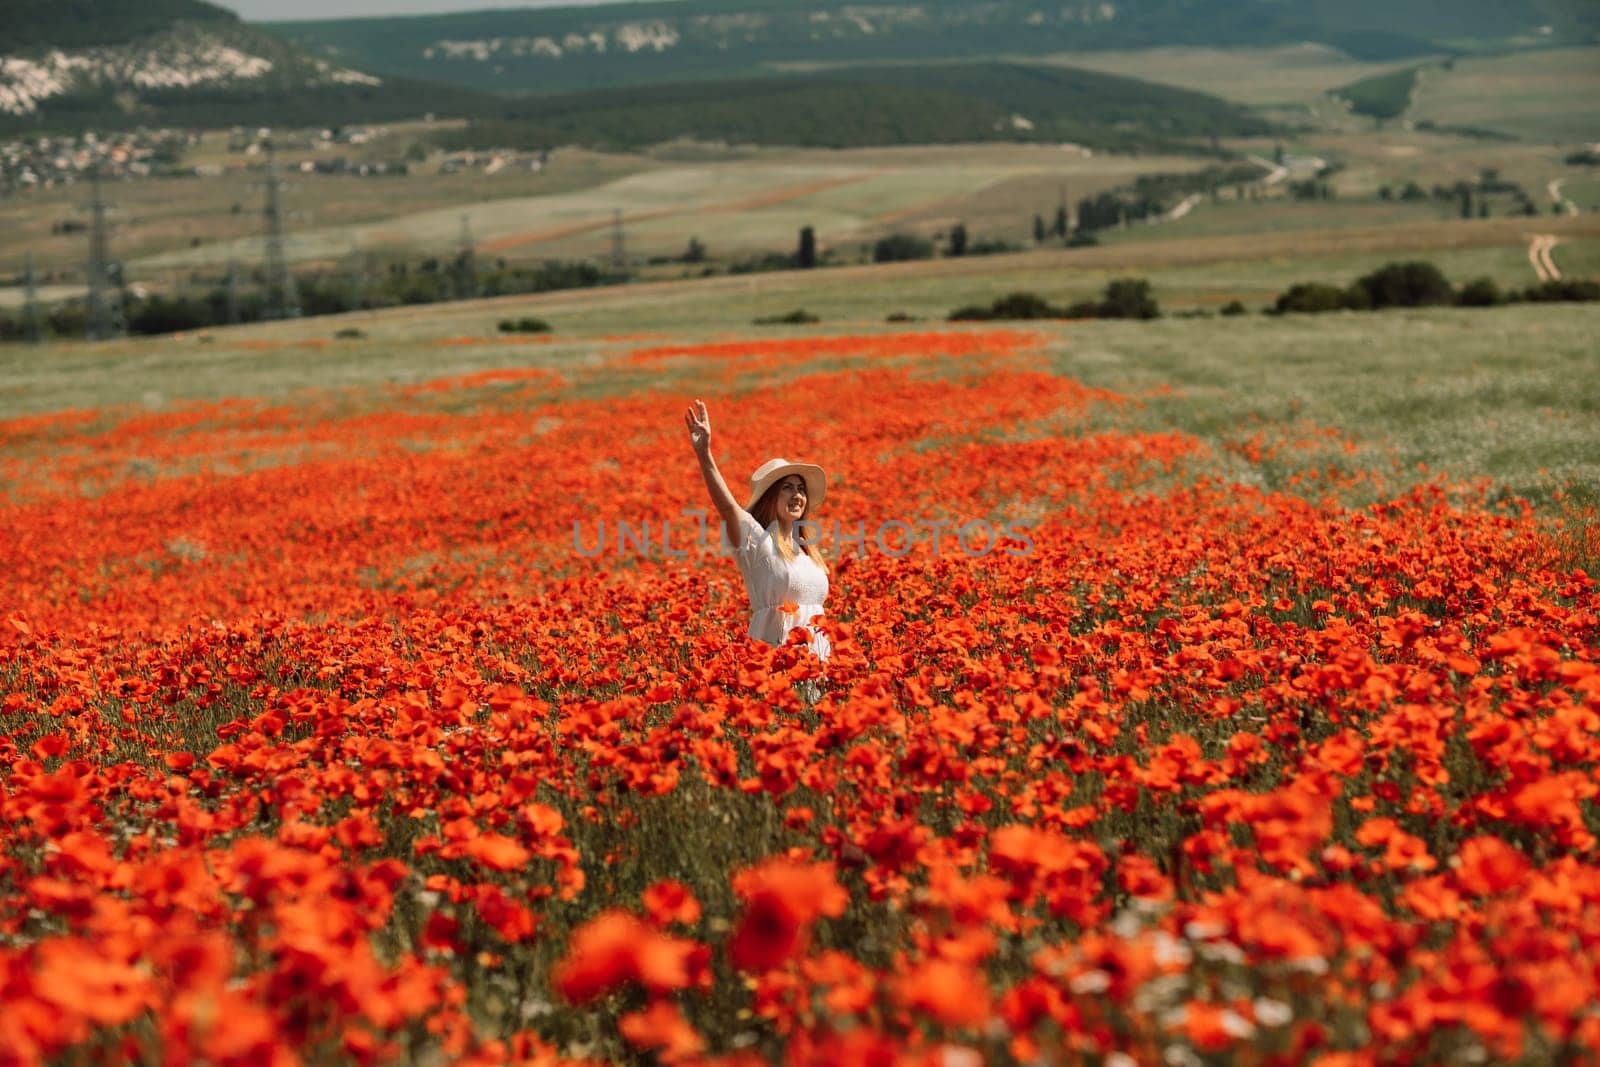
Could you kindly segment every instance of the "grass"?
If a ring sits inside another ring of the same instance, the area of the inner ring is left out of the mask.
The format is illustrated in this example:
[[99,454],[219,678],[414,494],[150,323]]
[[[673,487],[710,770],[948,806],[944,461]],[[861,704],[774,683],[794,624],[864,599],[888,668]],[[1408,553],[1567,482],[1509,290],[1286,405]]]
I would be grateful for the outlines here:
[[1568,143],[1594,140],[1599,135],[1594,116],[1594,101],[1600,97],[1600,46],[1513,53],[1509,55],[1458,59],[1451,70],[1427,67],[1418,82],[1406,117],[1415,121],[1428,120],[1442,125],[1469,126],[1492,130],[1527,139]]
[[1257,428],[1285,430],[1301,422],[1339,430],[1368,453],[1360,464],[1413,472],[1419,464],[1457,478],[1487,477],[1518,495],[1545,501],[1559,484],[1600,480],[1600,355],[1593,343],[1600,316],[1592,307],[1521,307],[1473,311],[1395,312],[1188,322],[1076,327],[1050,350],[1054,368],[1089,384],[1145,396],[1145,421],[1218,440]]

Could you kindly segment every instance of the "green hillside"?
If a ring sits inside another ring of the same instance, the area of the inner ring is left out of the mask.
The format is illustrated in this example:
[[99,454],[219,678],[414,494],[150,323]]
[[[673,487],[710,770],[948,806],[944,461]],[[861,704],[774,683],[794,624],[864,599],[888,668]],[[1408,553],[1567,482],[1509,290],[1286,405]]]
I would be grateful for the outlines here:
[[498,145],[526,148],[573,144],[612,149],[634,148],[680,137],[729,142],[837,147],[893,144],[992,141],[1070,141],[1102,149],[1183,150],[1209,146],[1209,138],[1269,133],[1271,128],[1245,110],[1204,94],[1074,68],[985,63],[854,68],[813,75],[667,85],[529,98],[503,108],[501,115],[441,137],[451,147]]
[[1114,4],[1069,4],[1000,0],[977,4],[955,0],[880,0],[867,6],[850,0],[659,0],[592,7],[493,10],[433,16],[270,23],[269,28],[341,64],[504,92],[545,93],[680,81],[743,78],[793,62],[859,63],[942,60],[1168,46],[1268,46],[1313,41],[1331,45],[1359,58],[1383,59],[1529,43],[1589,42],[1600,32],[1600,5],[1590,0],[1265,0],[1123,0]]
[[0,55],[22,54],[44,47],[68,49],[119,44],[169,29],[176,22],[237,24],[239,19],[233,12],[201,0],[0,0]]
[[1381,119],[1395,118],[1403,114],[1409,105],[1420,68],[1411,67],[1360,80],[1332,91],[1335,95],[1347,101],[1353,112]]

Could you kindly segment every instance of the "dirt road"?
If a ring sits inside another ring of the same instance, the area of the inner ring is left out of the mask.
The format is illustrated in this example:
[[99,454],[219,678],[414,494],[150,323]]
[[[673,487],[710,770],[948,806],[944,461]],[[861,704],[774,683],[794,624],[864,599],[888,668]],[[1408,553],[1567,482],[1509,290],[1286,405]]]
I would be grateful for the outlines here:
[[1541,282],[1561,280],[1561,272],[1555,264],[1551,255],[1551,250],[1560,241],[1555,235],[1541,234],[1532,237],[1528,252],[1529,259],[1538,278]]

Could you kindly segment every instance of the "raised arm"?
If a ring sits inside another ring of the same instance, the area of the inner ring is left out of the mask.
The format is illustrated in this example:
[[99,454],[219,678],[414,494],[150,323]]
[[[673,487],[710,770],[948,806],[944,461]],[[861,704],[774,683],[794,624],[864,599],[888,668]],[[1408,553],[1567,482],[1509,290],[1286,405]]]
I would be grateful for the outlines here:
[[741,546],[743,534],[741,519],[742,509],[728,488],[711,454],[710,445],[711,432],[708,413],[704,401],[697,399],[684,415],[691,445],[697,457],[703,478],[714,506],[722,519],[729,543],[736,549]]

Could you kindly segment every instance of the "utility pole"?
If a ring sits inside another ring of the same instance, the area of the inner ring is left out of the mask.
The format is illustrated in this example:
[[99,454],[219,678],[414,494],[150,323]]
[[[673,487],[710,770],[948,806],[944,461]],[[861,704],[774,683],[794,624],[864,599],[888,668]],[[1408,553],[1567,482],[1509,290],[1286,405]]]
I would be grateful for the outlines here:
[[283,232],[283,215],[280,199],[281,184],[279,180],[273,144],[269,139],[266,144],[268,171],[263,214],[264,224],[264,266],[266,290],[262,308],[263,317],[268,319],[299,318],[301,311],[295,281],[289,269],[284,249]]
[[103,198],[101,185],[100,164],[96,163],[91,172],[93,199],[89,207],[91,213],[90,244],[88,270],[88,317],[86,335],[89,340],[101,340],[121,336],[125,330],[121,307],[112,295],[111,266],[109,257],[106,223],[106,211],[109,206]]
[[475,243],[471,229],[469,214],[463,213],[460,218],[459,250],[456,264],[457,278],[457,297],[463,299],[469,299],[478,296],[475,259]]
[[26,338],[29,343],[38,344],[42,341],[42,325],[37,296],[37,289],[33,255],[29,251],[25,257],[24,277],[25,291],[25,308],[24,319]]
[[622,221],[622,213],[619,209],[614,212],[614,223],[611,250],[611,268],[613,273],[619,275],[627,275],[628,267]]

